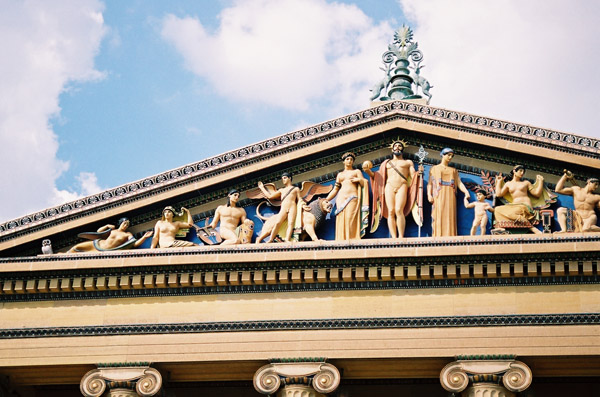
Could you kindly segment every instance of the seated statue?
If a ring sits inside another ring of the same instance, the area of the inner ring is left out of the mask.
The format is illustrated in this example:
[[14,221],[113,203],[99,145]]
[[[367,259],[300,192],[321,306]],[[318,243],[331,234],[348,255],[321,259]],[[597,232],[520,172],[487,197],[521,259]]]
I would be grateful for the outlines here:
[[[220,224],[219,229],[220,237],[222,241],[221,245],[232,245],[237,244],[250,243],[251,241],[254,224],[252,220],[247,219],[245,210],[237,206],[240,194],[236,189],[229,191],[228,197],[228,201],[226,205],[222,205],[217,208],[212,222],[209,227],[214,230]],[[250,233],[243,233],[246,229],[250,230]],[[249,234],[249,238],[245,236]]]
[[[561,228],[561,232],[600,232],[600,228],[597,224],[597,217],[594,209],[600,209],[600,195],[592,193],[600,186],[600,181],[596,178],[591,178],[587,180],[585,187],[580,187],[575,180],[573,175],[569,170],[564,170],[564,174],[557,183],[555,191],[560,194],[570,195],[573,196],[574,205],[574,209],[562,207],[557,210],[558,221]],[[567,179],[574,185],[570,187],[564,186]]]
[[510,180],[505,183],[502,174],[496,175],[496,183],[495,190],[496,196],[503,199],[505,205],[495,206],[495,231],[502,230],[509,228],[525,228],[536,234],[543,233],[534,226],[539,222],[539,210],[547,207],[552,203],[556,201],[556,195],[544,188],[544,180],[541,175],[537,175],[535,184],[532,185],[529,181],[523,179],[525,168],[521,165],[516,165],[508,176]]
[[118,229],[114,225],[108,224],[101,227],[95,232],[80,233],[77,237],[85,238],[91,240],[77,244],[70,249],[67,253],[122,250],[139,247],[146,239],[153,235],[152,231],[146,232],[142,237],[136,240],[132,234],[127,231],[131,221],[127,218],[121,218],[118,222]]
[[192,247],[198,245],[192,242],[176,239],[177,234],[183,229],[188,229],[194,227],[191,214],[188,209],[182,207],[182,213],[185,213],[187,222],[174,220],[175,215],[181,218],[182,214],[177,214],[175,210],[172,206],[166,206],[163,211],[161,220],[157,221],[154,230],[154,234],[150,248]]

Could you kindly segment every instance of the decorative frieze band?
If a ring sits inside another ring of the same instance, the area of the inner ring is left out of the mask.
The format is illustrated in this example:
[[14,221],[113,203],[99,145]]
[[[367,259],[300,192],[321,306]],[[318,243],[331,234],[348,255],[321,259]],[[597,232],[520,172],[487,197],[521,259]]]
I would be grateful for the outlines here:
[[429,317],[384,318],[356,318],[301,320],[248,321],[234,322],[184,323],[119,325],[110,325],[34,328],[0,329],[0,339],[40,338],[57,337],[125,335],[158,334],[193,333],[275,331],[273,330],[311,330],[356,329],[408,328],[482,327],[517,326],[545,326],[600,325],[600,313],[566,313],[560,314],[512,315]]

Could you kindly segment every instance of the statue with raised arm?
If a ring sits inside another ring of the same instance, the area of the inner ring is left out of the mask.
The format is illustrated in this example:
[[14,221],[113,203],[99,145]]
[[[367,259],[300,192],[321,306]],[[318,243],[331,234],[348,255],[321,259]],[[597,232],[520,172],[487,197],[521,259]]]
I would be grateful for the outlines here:
[[470,232],[470,236],[476,235],[477,228],[480,227],[480,235],[486,235],[486,228],[488,221],[486,210],[493,213],[494,209],[489,203],[485,201],[487,193],[484,189],[478,189],[476,192],[476,197],[477,201],[473,202],[469,202],[469,197],[467,194],[464,199],[464,204],[465,208],[469,209],[474,208],[475,211],[474,218]]
[[495,206],[495,230],[510,227],[514,225],[517,227],[527,227],[532,232],[538,234],[542,232],[533,226],[537,220],[538,214],[537,210],[548,207],[550,203],[556,201],[556,196],[544,188],[544,178],[540,175],[536,175],[536,181],[533,185],[528,181],[523,179],[525,172],[525,168],[521,165],[516,165],[509,175],[506,184],[501,173],[496,176],[496,184],[495,189],[496,197],[502,198],[505,205]]
[[284,241],[291,241],[293,231],[297,213],[297,204],[300,198],[300,189],[292,184],[292,175],[286,172],[282,174],[282,180],[284,187],[280,189],[273,191],[273,189],[267,190],[262,182],[258,182],[258,187],[262,193],[269,201],[279,199],[281,208],[278,214],[272,216],[270,225],[265,224],[255,242],[259,244],[268,234],[269,236],[267,243],[274,241],[279,231],[279,229],[287,220],[287,226],[285,234]]
[[442,158],[441,163],[430,168],[427,190],[428,201],[432,204],[432,237],[457,236],[457,217],[456,198],[457,188],[467,196],[469,195],[468,190],[462,182],[459,176],[457,169],[448,165],[454,156],[454,151],[450,148],[445,148],[439,153]]
[[254,224],[252,220],[247,219],[245,210],[237,205],[241,193],[234,189],[229,192],[227,204],[223,205],[217,207],[214,217],[209,227],[212,229],[216,229],[217,225],[219,225],[219,233],[222,240],[221,245],[229,245],[240,244],[245,242],[249,243],[249,240],[241,238],[240,231],[241,233],[240,226],[244,225],[253,230]]
[[372,205],[373,209],[371,227],[371,234],[377,230],[382,217],[386,218],[391,238],[403,238],[406,222],[405,218],[415,207],[418,191],[418,184],[421,177],[422,167],[416,172],[412,161],[403,158],[403,151],[407,144],[401,140],[397,140],[392,143],[391,148],[393,157],[382,162],[378,171],[374,172],[371,169],[373,165],[370,161],[365,161],[362,166],[363,170],[370,176],[373,195]]
[[[600,185],[599,179],[595,178],[587,179],[585,187],[580,187],[575,180],[573,175],[569,170],[564,170],[564,173],[558,182],[555,189],[556,193],[573,196],[574,209],[562,207],[557,210],[558,220],[561,228],[561,232],[600,232],[600,228],[597,224],[597,216],[594,209],[600,209],[600,195],[593,193]],[[572,187],[564,187],[567,180],[571,182]]]
[[[292,226],[292,232],[290,241],[301,241],[307,236],[314,240],[318,239],[315,231],[322,225],[326,215],[331,211],[332,204],[320,198],[311,202],[314,196],[327,194],[332,190],[332,186],[319,184],[311,181],[303,181],[297,193],[296,200],[295,214]],[[256,216],[264,222],[261,232],[256,241],[258,243],[268,235],[275,236],[268,241],[284,241],[290,231],[288,219],[281,220],[281,213],[267,217],[261,214],[261,206],[268,202],[264,201],[256,207]],[[291,176],[288,172],[281,175],[285,187],[279,190],[283,193],[284,198],[280,197],[274,183],[263,184],[262,188],[254,189],[247,191],[247,197],[253,199],[267,199],[269,204],[273,206],[284,206],[287,186],[291,186]]]
[[[194,226],[191,215],[188,209],[181,207],[182,214],[178,214],[172,206],[166,206],[163,211],[161,219],[155,225],[154,232],[154,236],[152,240],[151,247],[152,248],[191,247],[198,245],[189,241],[175,239],[177,236],[186,229],[193,228]],[[179,218],[185,215],[185,221],[179,220],[175,220],[176,215]]]
[[121,218],[118,222],[118,228],[110,224],[101,227],[95,232],[81,233],[77,236],[90,240],[77,244],[70,249],[67,253],[89,252],[100,251],[109,251],[129,249],[138,247],[148,238],[154,233],[151,231],[146,232],[141,238],[135,239],[132,233],[127,231],[131,221],[127,218]]
[[363,176],[361,171],[353,168],[356,157],[354,153],[348,152],[343,155],[344,169],[337,174],[333,190],[329,194],[325,200],[330,201],[336,196],[336,209],[335,213],[336,219],[335,240],[343,240],[360,239],[365,235],[368,224],[369,210],[369,202],[367,181]]

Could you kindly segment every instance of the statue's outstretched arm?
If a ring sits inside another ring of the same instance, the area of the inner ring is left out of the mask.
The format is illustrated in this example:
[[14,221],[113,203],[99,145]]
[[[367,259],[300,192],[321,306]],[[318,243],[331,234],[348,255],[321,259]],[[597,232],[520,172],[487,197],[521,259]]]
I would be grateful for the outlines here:
[[142,237],[135,242],[133,246],[134,248],[138,248],[145,240],[153,235],[153,231],[147,231]]

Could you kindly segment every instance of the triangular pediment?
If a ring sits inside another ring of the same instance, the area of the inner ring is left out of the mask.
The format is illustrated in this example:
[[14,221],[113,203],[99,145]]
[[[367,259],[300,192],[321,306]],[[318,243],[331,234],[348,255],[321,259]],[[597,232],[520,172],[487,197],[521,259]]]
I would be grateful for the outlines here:
[[[388,146],[397,136],[409,143],[405,153],[409,159],[416,160],[415,154],[421,145],[429,153],[423,164],[427,167],[438,163],[440,149],[451,146],[456,152],[453,164],[468,182],[481,183],[481,173],[508,173],[515,164],[521,164],[531,171],[527,177],[533,179],[535,174],[542,174],[550,187],[556,184],[565,168],[570,170],[581,180],[594,176],[600,168],[600,141],[561,132],[403,101],[382,102],[367,109],[282,135],[172,170],[0,224],[0,257],[38,255],[43,239],[51,239],[55,251],[63,251],[78,242],[77,233],[93,230],[122,216],[128,216],[131,221],[131,231],[137,235],[152,228],[165,206],[186,207],[191,210],[196,224],[202,225],[213,216],[216,206],[225,203],[227,192],[234,188],[242,192],[242,204],[251,217],[257,203],[247,198],[245,192],[256,187],[258,181],[278,183],[282,172],[292,172],[295,184],[305,180],[333,185],[336,173],[342,169],[341,154],[349,150],[357,154],[356,165],[370,159],[376,166],[390,154]],[[330,225],[324,229],[322,238],[332,240],[332,233]],[[408,224],[407,237],[415,237],[415,225]],[[366,237],[386,238],[384,227],[378,234]],[[459,234],[464,234],[465,227],[466,221],[459,225]],[[425,224],[421,236],[427,236],[428,228]]]

